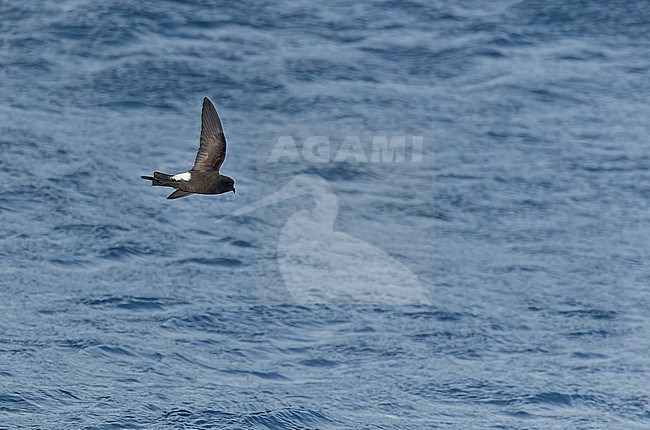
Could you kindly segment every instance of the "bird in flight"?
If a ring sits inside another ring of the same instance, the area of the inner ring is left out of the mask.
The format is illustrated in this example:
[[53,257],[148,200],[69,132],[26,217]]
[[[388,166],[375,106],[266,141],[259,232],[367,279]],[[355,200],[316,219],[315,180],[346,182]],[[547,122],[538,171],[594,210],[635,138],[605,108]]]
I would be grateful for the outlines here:
[[226,140],[218,114],[212,103],[207,97],[203,99],[200,144],[192,169],[186,172],[173,175],[158,172],[154,172],[153,176],[141,176],[142,179],[151,180],[153,186],[165,186],[177,189],[166,198],[175,199],[187,196],[191,194],[219,194],[231,191],[235,194],[234,180],[227,176],[219,174],[219,170],[224,161],[226,153]]

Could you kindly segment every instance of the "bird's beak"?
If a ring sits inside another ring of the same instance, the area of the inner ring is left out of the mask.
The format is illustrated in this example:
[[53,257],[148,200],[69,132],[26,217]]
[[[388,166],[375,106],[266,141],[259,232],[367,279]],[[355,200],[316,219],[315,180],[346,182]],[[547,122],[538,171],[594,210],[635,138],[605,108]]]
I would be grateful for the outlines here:
[[235,188],[232,189],[233,193],[237,193],[236,192]]

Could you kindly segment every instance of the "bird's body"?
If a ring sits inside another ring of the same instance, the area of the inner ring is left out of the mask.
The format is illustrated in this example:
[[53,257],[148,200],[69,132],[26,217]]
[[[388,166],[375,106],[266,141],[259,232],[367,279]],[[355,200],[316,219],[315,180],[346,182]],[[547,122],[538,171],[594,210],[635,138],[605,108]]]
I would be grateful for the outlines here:
[[178,189],[167,198],[172,199],[182,197],[191,194],[220,194],[231,191],[234,191],[232,179],[215,171],[190,171],[181,174],[171,175],[159,172],[155,172],[153,177],[144,176],[141,178],[151,180],[153,186],[166,186]]
[[218,172],[225,158],[226,152],[226,142],[221,123],[215,108],[208,98],[204,98],[203,102],[200,146],[196,156],[194,165],[190,171],[174,175],[158,172],[154,172],[153,176],[142,176],[142,179],[151,180],[153,186],[165,186],[177,189],[169,195],[167,199],[174,199],[193,194],[220,194],[231,191],[235,192],[233,179]]

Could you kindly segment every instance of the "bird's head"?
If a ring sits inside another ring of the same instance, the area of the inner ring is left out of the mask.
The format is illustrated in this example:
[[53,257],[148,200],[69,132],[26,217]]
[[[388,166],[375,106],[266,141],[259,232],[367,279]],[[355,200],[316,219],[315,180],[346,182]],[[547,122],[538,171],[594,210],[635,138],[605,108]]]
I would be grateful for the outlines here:
[[225,192],[230,191],[232,191],[234,194],[236,191],[234,185],[234,180],[231,178],[230,177],[224,176],[224,180],[223,182],[225,190]]

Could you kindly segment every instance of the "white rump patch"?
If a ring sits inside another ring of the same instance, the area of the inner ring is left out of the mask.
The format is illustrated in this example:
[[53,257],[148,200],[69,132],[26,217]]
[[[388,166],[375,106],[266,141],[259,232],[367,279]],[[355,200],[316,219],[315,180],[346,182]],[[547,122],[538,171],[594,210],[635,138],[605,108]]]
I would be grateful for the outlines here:
[[188,181],[191,179],[191,175],[190,172],[187,172],[183,173],[172,176],[172,180],[173,179],[177,181]]

